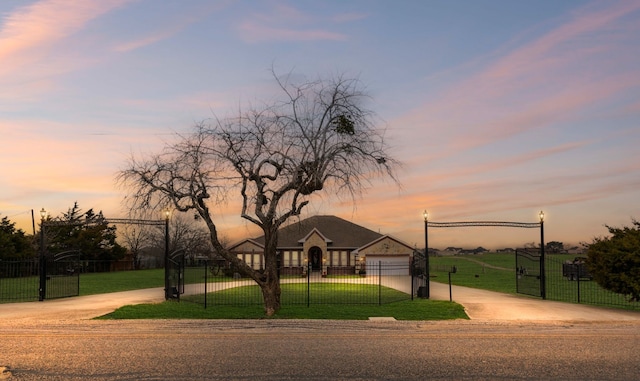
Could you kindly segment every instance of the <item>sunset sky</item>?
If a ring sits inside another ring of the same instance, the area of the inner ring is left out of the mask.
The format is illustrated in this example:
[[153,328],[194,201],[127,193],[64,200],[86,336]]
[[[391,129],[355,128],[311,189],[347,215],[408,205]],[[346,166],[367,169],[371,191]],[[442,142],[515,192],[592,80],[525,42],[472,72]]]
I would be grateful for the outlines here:
[[[509,0],[451,1],[438,0],[279,1],[38,0],[2,0],[0,10],[0,213],[31,234],[31,210],[44,208],[57,217],[77,201],[82,209],[102,210],[107,217],[127,217],[121,203],[125,191],[116,186],[115,177],[130,156],[157,151],[177,132],[185,132],[198,121],[235,112],[241,106],[274,98],[271,68],[283,74],[291,71],[312,78],[341,72],[360,79],[365,85],[397,159],[405,163],[400,172],[401,188],[389,183],[376,183],[355,206],[347,199],[336,200],[327,195],[307,209],[307,214],[333,214],[419,247],[424,247],[423,210],[428,209],[431,221],[503,221],[536,222],[539,210],[545,211],[545,238],[575,245],[607,233],[604,224],[623,226],[640,217],[640,1]],[[497,228],[430,229],[430,247],[456,246],[497,248],[539,241],[538,231]],[[238,206],[232,203],[215,210],[222,232],[231,240],[260,234],[240,218]]]

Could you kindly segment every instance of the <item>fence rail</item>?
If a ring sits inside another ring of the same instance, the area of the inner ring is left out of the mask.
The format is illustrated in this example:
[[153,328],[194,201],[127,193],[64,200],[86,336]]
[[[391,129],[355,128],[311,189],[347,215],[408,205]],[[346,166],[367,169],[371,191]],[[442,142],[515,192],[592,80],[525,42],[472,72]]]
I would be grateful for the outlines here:
[[66,255],[41,258],[30,258],[21,260],[5,261],[0,261],[0,303],[8,302],[35,301],[39,300],[60,298],[79,295],[79,263],[77,259],[77,253],[60,253]]
[[[303,276],[283,275],[280,279],[282,305],[304,305],[337,304],[351,305],[362,304],[384,304],[411,299],[415,296],[417,288],[412,275],[410,266],[406,265],[399,266],[380,263],[369,267],[366,274],[324,276],[319,272],[308,272]],[[200,304],[206,307],[220,305],[259,305],[263,303],[261,290],[252,279],[242,278],[239,274],[225,275],[223,271],[215,274],[208,262],[194,266],[185,266],[181,300]],[[387,275],[402,273],[407,275]]]
[[35,260],[0,261],[0,302],[38,301],[39,297],[39,263],[37,259]]
[[628,296],[616,293],[603,289],[597,282],[593,281],[587,270],[585,264],[575,260],[574,256],[564,255],[546,255],[546,271],[547,299],[576,303],[630,309],[633,310],[640,310],[640,303],[636,302],[630,302]]
[[[353,273],[349,275],[322,276],[320,272],[308,272],[304,276],[281,274],[281,305],[342,304],[384,304],[419,296],[419,290],[425,286],[424,261],[418,258],[412,266],[396,266],[382,263],[368,268],[365,276]],[[261,290],[252,280],[224,270],[218,262],[203,262],[186,265],[179,284],[181,300],[198,303],[206,306],[262,304]],[[605,290],[592,280],[579,263],[573,263],[574,257],[569,255],[553,254],[545,256],[546,298],[552,300],[634,310],[640,311],[640,302],[629,302],[628,297]],[[133,269],[133,262],[80,260],[76,261],[59,261],[55,264],[48,264],[46,280],[46,299],[79,295],[80,273],[105,272]],[[39,301],[39,264],[37,258],[11,261],[0,261],[0,302]],[[482,288],[487,281],[513,285],[513,292],[527,293],[522,279],[527,278],[536,283],[536,277],[531,271],[532,266],[523,263],[510,265],[492,266],[474,259],[458,263],[457,272],[453,277],[454,281],[465,277],[471,280],[469,286]],[[431,263],[430,270],[432,280],[446,282],[447,272],[451,272],[452,264]],[[407,275],[391,275],[400,272]]]

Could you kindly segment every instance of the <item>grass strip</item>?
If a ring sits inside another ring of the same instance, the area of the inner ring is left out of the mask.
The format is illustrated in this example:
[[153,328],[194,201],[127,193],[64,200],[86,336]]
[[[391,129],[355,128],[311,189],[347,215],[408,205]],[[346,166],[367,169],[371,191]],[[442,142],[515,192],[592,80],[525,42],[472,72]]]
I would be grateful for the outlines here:
[[[278,313],[269,319],[322,319],[345,320],[366,320],[370,317],[393,317],[397,320],[412,320],[416,321],[437,320],[468,319],[463,307],[456,303],[445,301],[438,301],[422,299],[416,299],[380,305],[344,305],[332,304],[304,306],[300,305],[283,306]],[[145,304],[124,306],[109,314],[102,316],[96,319],[265,319],[263,307],[259,305],[237,306],[215,306],[205,309],[202,305],[186,302],[168,301],[156,304]]]

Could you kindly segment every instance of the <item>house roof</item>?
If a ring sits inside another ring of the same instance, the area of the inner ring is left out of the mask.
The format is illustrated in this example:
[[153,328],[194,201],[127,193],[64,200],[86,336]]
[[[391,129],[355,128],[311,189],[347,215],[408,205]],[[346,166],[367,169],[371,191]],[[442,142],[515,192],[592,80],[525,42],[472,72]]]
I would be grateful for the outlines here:
[[369,242],[361,247],[357,248],[355,251],[356,253],[365,250],[370,247],[375,245],[382,241],[389,240],[396,242],[396,243],[405,247],[410,250],[413,250],[413,248],[404,242],[401,241],[393,237],[388,235],[384,235],[375,240],[376,241]]
[[[382,237],[384,235],[335,216],[313,216],[280,229],[278,235],[278,248],[292,248],[299,247],[304,240],[314,229],[318,231],[331,247],[350,249],[356,249]],[[253,240],[258,243],[264,245],[264,235]]]

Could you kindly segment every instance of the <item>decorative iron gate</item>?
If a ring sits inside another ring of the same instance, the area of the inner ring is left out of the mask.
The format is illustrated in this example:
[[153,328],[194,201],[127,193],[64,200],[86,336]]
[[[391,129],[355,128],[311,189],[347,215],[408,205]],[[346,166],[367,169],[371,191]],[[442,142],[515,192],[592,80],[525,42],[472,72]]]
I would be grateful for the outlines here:
[[53,256],[45,258],[45,270],[46,276],[43,283],[40,287],[44,287],[44,299],[49,299],[75,296],[79,296],[79,266],[80,250],[72,250],[54,254]]
[[[537,267],[537,273],[534,277],[537,281],[538,287],[535,295],[546,299],[546,294],[544,236],[544,214],[541,210],[539,214],[540,222],[536,223],[497,221],[473,221],[451,222],[433,222],[428,220],[428,215],[425,209],[424,215],[425,229],[425,256],[427,279],[429,278],[428,227],[441,228],[470,227],[500,227],[523,228],[540,228],[540,249],[538,254]],[[532,280],[528,274],[527,277],[519,277],[518,280],[523,279],[528,279],[522,282],[522,293],[520,290],[521,282],[517,283],[518,293],[530,294],[531,285],[525,282]],[[533,256],[524,254],[521,258],[523,269],[531,267],[532,271],[534,266],[532,266]],[[427,283],[427,298],[429,297],[428,282]],[[525,266],[525,261],[529,261]],[[519,268],[517,264],[515,268]]]
[[56,254],[11,261],[0,261],[0,302],[18,302],[51,299],[75,296],[79,296],[80,250],[72,250]]
[[516,249],[516,292],[519,293],[539,297],[543,297],[543,277],[541,276],[542,262],[541,263],[542,257],[540,249],[534,248],[526,248],[522,249]]

